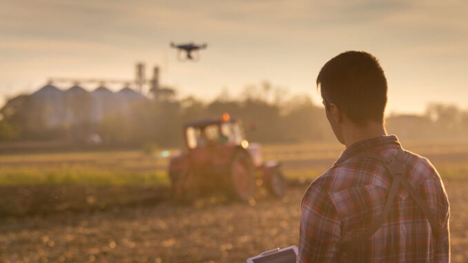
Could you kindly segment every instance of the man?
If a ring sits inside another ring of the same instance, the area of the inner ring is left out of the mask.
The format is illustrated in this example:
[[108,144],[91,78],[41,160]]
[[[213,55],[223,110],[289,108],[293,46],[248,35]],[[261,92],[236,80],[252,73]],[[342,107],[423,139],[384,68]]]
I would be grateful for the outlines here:
[[[375,57],[365,52],[348,51],[337,56],[324,65],[317,78],[317,85],[320,89],[328,120],[336,137],[346,148],[332,168],[311,183],[304,195],[301,208],[300,240],[298,262],[449,262],[450,258],[449,213],[449,203],[442,181],[436,170],[428,160],[413,153],[403,150],[396,136],[387,136],[384,124],[384,114],[387,98],[387,82],[383,71]],[[401,169],[394,174],[396,164]],[[396,184],[395,190],[391,190],[392,183]]]

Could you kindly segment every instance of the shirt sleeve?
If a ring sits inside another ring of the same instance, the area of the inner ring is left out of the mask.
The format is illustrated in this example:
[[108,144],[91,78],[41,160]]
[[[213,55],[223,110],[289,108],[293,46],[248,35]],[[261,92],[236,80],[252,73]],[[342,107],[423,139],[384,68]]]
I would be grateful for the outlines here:
[[436,255],[435,253],[436,258],[435,262],[440,263],[449,263],[450,261],[450,234],[449,219],[447,216],[447,219],[445,223],[442,227],[437,240],[436,245]]
[[341,239],[341,222],[336,209],[328,194],[323,191],[320,186],[312,184],[306,192],[302,201],[301,211],[300,234],[298,260],[299,263],[303,263],[322,262],[327,263],[336,262],[339,248],[338,245]]
[[[436,241],[435,262],[440,263],[449,263],[450,261],[451,250],[450,247],[450,205],[447,194],[443,185],[442,181],[440,179],[439,184],[438,194],[439,202],[438,200],[439,206],[439,217],[442,223],[442,226],[439,232],[439,235]],[[443,210],[446,213],[442,213]]]
[[[435,243],[435,262],[440,263],[447,263],[451,262],[450,235],[450,205],[447,193],[444,185],[440,176],[436,170],[428,160],[426,160],[432,168],[432,173],[435,173],[437,180],[431,180],[436,182],[434,187],[437,198],[437,206],[432,206],[431,208],[438,207],[433,212],[436,217],[440,223],[441,227],[439,230],[439,235]],[[427,189],[431,189],[429,186]]]

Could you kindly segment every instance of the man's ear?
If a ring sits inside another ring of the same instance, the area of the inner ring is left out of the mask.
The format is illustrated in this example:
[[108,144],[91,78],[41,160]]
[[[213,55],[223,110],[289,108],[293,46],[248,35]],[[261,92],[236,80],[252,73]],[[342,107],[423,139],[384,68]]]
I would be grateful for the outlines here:
[[331,116],[334,120],[337,123],[341,123],[343,119],[342,113],[336,105],[332,103],[329,104]]

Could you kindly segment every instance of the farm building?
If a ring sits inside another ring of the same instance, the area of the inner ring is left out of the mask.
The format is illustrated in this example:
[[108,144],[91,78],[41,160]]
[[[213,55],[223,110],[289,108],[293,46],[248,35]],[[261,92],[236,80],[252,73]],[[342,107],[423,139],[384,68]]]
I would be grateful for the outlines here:
[[132,105],[144,101],[148,100],[148,98],[135,90],[126,87],[115,93],[103,85],[92,91],[88,91],[79,85],[75,85],[66,90],[62,90],[51,84],[48,84],[27,97],[24,110],[25,115],[25,127],[27,130],[42,131],[52,131],[50,130],[64,131],[72,139],[81,139],[86,138],[96,133],[105,118],[109,116],[118,116],[122,122],[126,122],[131,116]]

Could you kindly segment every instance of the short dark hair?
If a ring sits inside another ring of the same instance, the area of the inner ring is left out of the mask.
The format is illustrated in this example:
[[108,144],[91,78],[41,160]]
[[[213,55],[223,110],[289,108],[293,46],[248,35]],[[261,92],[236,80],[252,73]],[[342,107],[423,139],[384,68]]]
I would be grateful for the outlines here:
[[317,88],[320,85],[321,94],[326,107],[331,103],[335,104],[350,120],[359,125],[365,124],[369,121],[374,121],[383,122],[384,115],[387,99],[387,81],[384,72],[376,58],[369,53],[357,51],[347,51],[333,58],[323,66],[317,78]]

